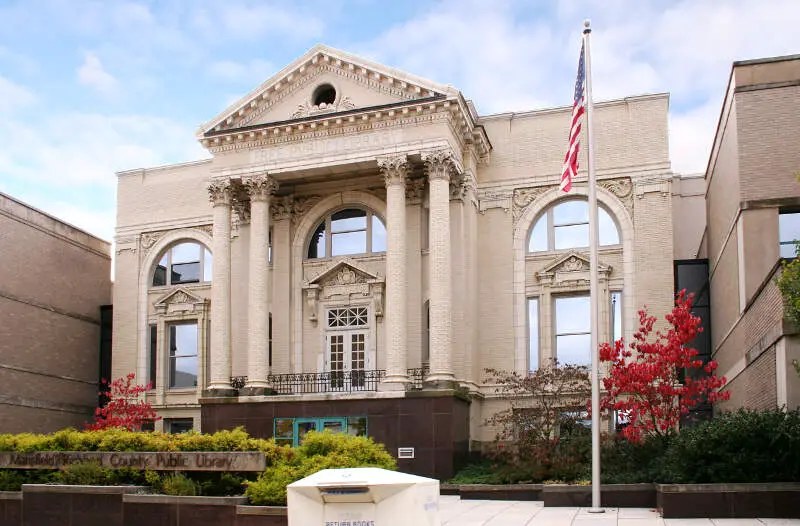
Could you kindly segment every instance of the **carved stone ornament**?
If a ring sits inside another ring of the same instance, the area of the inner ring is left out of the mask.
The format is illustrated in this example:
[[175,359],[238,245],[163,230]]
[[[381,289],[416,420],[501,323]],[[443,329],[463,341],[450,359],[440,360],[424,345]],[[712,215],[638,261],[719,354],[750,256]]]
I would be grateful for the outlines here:
[[315,204],[321,200],[321,196],[317,195],[297,196],[291,195],[276,197],[271,203],[271,207],[272,220],[276,221],[290,219],[293,224],[303,217]]
[[[139,241],[143,254],[146,256],[155,245],[163,236],[172,231],[173,230],[163,230],[159,231],[145,232],[140,235]],[[190,228],[192,229],[201,231],[212,237],[213,230],[213,226],[209,224],[205,225],[198,225]]]
[[421,153],[421,157],[424,164],[426,174],[430,180],[443,179],[449,181],[453,172],[455,167],[453,159],[453,153],[448,149],[427,150]]
[[306,290],[306,298],[307,306],[309,310],[309,320],[315,325],[317,321],[317,308],[319,293],[319,285],[310,285]]
[[292,113],[291,117],[292,119],[342,111],[350,110],[355,108],[355,105],[350,98],[345,96],[331,104],[322,103],[318,105],[313,105],[309,103],[305,103],[298,105],[296,111]]
[[406,154],[397,155],[378,157],[377,162],[379,169],[384,177],[386,186],[397,185],[405,185],[407,176],[409,171],[409,164]]
[[343,268],[324,283],[325,286],[336,285],[349,285],[357,283],[365,283],[366,279],[364,275],[356,272],[348,266],[343,266]]
[[[584,254],[571,251],[570,253],[558,257],[540,271],[536,273],[537,280],[544,285],[559,287],[570,286],[588,286],[590,278],[590,263],[588,259]],[[612,271],[612,267],[599,262],[598,267],[598,276],[601,281],[607,281]]]
[[278,183],[271,177],[267,174],[258,175],[247,177],[242,179],[242,183],[251,201],[261,200],[260,201],[266,200],[278,189]]
[[633,193],[634,195],[633,184],[630,178],[624,178],[622,179],[616,179],[602,180],[597,183],[602,187],[607,190],[621,201],[632,217],[633,213],[634,204]]
[[214,205],[229,205],[231,201],[231,187],[229,179],[217,179],[211,181],[207,186],[210,201]]
[[522,188],[514,189],[512,201],[513,205],[512,214],[515,224],[528,206],[536,200],[536,198],[555,187],[553,184],[549,186],[544,186],[528,188]]
[[412,179],[407,179],[406,184],[406,199],[409,204],[418,204],[422,202],[425,190],[425,182],[424,178],[416,178]]
[[585,262],[577,257],[573,256],[562,263],[560,269],[566,271],[577,271],[585,269]]
[[491,189],[478,192],[477,198],[479,203],[479,212],[484,215],[487,210],[494,208],[501,208],[505,213],[509,213],[511,211],[513,190],[501,190]]
[[182,288],[170,292],[163,296],[153,304],[155,309],[156,314],[162,315],[202,311],[207,308],[210,303],[208,300],[201,298]]

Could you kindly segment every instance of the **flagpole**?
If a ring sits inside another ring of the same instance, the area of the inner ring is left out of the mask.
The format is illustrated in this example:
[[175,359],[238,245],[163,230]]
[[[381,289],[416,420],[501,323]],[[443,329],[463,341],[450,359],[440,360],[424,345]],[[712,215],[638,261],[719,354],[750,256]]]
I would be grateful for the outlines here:
[[599,333],[598,248],[597,209],[593,135],[593,109],[590,40],[591,29],[590,20],[584,22],[583,38],[585,50],[585,85],[586,107],[586,124],[588,179],[590,266],[590,291],[592,368],[591,373],[592,393],[591,397],[592,413],[591,421],[592,443],[592,505],[588,512],[593,513],[602,513],[600,490],[600,431],[599,354]]

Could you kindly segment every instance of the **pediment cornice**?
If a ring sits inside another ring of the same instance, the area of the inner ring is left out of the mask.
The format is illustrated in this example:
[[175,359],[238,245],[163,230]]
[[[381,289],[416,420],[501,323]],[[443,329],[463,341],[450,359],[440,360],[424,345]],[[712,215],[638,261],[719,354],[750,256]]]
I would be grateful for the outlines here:
[[308,282],[308,286],[323,286],[331,284],[346,285],[360,283],[383,282],[381,277],[365,269],[349,258],[333,262],[329,266]]
[[[590,261],[583,253],[576,251],[570,251],[557,257],[538,272],[536,272],[536,276],[539,282],[550,284],[580,283],[589,281]],[[612,270],[611,266],[598,261],[598,275],[601,280],[608,279]]]

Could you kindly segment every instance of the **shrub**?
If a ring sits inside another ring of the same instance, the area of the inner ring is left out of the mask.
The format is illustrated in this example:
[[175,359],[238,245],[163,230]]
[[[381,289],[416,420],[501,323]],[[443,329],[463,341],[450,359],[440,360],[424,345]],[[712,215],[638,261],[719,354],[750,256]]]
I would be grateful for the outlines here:
[[181,472],[173,472],[163,477],[160,482],[161,482],[159,489],[161,493],[174,496],[198,496],[199,490],[197,483]]
[[20,491],[22,484],[27,482],[26,479],[25,474],[15,470],[0,470],[0,491]]
[[58,473],[56,479],[59,483],[69,485],[107,485],[109,482],[109,470],[103,469],[99,463],[90,461],[71,464],[62,468]]
[[394,470],[396,466],[395,460],[386,451],[383,445],[377,444],[370,438],[336,434],[327,431],[322,433],[310,432],[305,436],[303,444],[296,449],[294,453],[275,458],[274,462],[253,482],[248,482],[246,492],[251,504],[258,505],[284,505],[286,501],[286,485],[324,469],[338,468],[375,467]]
[[624,484],[663,481],[663,460],[670,443],[672,436],[667,435],[662,437],[653,436],[641,442],[631,442],[621,436],[612,436],[602,442],[601,450],[602,482],[610,484]]
[[666,482],[689,483],[783,482],[800,480],[800,409],[788,412],[777,410],[760,412],[756,411],[739,410],[738,412],[722,414],[709,421],[681,431],[674,440],[667,451],[662,479]]

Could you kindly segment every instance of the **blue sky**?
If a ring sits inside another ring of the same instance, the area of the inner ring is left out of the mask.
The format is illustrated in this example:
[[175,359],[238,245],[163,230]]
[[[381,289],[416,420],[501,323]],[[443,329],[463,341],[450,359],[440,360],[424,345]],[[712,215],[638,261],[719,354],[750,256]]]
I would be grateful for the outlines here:
[[194,137],[197,127],[320,41],[442,83],[453,84],[476,103],[480,113],[526,110],[571,103],[582,19],[593,19],[593,75],[597,100],[651,92],[670,91],[670,148],[674,171],[685,173],[704,171],[732,60],[799,53],[800,2],[796,0],[729,0],[639,1],[635,0],[513,1],[350,1],[298,2],[178,0],[174,1],[0,0],[0,137],[0,190],[107,239],[113,238],[116,171],[198,159],[207,156]]

